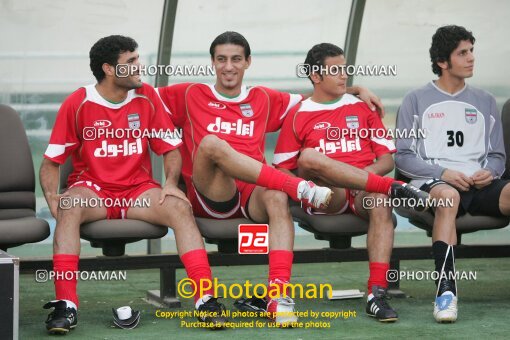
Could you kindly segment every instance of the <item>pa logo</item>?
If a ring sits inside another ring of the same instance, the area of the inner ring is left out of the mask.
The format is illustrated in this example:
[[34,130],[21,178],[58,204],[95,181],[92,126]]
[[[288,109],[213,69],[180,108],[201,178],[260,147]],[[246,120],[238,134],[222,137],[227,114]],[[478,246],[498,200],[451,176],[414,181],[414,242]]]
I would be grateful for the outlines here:
[[269,250],[268,224],[240,224],[238,227],[238,250],[239,254],[268,254]]

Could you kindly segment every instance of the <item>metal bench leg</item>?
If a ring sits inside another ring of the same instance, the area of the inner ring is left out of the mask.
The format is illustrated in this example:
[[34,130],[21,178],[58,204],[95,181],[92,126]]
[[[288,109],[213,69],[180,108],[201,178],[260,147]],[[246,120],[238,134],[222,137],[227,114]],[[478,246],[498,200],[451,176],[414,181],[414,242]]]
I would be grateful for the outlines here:
[[149,303],[156,305],[161,305],[168,308],[181,308],[181,303],[176,295],[176,267],[164,267],[160,269],[160,290],[151,290],[147,291],[147,299]]
[[[396,280],[391,280],[394,282],[388,282],[388,294],[393,297],[399,298],[403,298],[406,297],[405,293],[401,290],[400,289],[399,270],[400,272],[400,261],[401,260],[392,258],[390,261],[390,271],[395,271],[396,276]],[[390,280],[394,274],[390,274]]]

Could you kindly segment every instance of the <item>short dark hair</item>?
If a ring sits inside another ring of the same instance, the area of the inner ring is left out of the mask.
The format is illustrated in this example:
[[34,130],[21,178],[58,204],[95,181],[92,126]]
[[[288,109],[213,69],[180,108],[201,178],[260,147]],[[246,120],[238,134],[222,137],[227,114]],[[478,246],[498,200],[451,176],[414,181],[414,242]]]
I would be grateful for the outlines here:
[[[344,51],[339,47],[333,44],[329,43],[321,43],[313,46],[308,52],[304,63],[310,71],[315,67],[312,66],[325,67],[325,59],[329,57],[334,57],[344,55]],[[313,82],[311,79],[311,72],[308,72],[308,78]]]
[[438,66],[437,62],[448,62],[449,65],[451,61],[450,57],[452,53],[459,45],[461,41],[469,40],[473,45],[475,42],[475,38],[472,33],[461,26],[451,25],[438,28],[432,38],[432,43],[429,51],[432,64],[432,72],[440,77],[442,74],[442,69]]
[[105,78],[105,74],[101,66],[105,63],[116,66],[118,62],[119,55],[127,51],[134,52],[138,47],[137,41],[129,37],[118,35],[112,35],[110,36],[104,37],[97,41],[92,47],[89,53],[90,61],[90,67],[95,77],[99,83]]
[[243,35],[237,32],[231,31],[226,31],[215,38],[211,44],[210,48],[210,52],[211,58],[214,58],[215,50],[216,45],[230,44],[237,45],[243,47],[244,51],[244,55],[246,59],[251,55],[251,51],[250,46],[248,42]]

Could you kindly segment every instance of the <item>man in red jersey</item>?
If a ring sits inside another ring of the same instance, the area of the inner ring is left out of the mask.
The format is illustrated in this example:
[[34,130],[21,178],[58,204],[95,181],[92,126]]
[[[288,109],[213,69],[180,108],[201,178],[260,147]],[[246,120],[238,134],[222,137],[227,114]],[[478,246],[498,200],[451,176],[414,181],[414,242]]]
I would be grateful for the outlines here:
[[[135,67],[139,65],[139,56],[136,43],[132,38],[116,35],[100,39],[90,50],[90,67],[98,83],[80,88],[66,99],[59,110],[40,171],[40,182],[51,213],[57,221],[54,238],[54,265],[56,300],[47,303],[44,308],[54,308],[45,324],[50,333],[66,333],[77,325],[77,312],[78,304],[76,272],[80,253],[80,224],[107,218],[112,219],[127,218],[140,220],[169,227],[174,231],[179,254],[189,277],[198,284],[201,279],[211,280],[211,272],[201,236],[195,223],[189,201],[177,185],[181,170],[182,160],[178,149],[181,144],[171,121],[154,89],[141,81],[139,74],[118,74],[122,67]],[[162,188],[152,177],[149,148],[163,157],[166,180]],[[68,190],[62,195],[58,195],[59,167],[71,155],[74,169],[68,180]],[[199,310],[204,310],[205,306],[199,306]],[[147,206],[139,202],[148,202]]]
[[[184,130],[183,175],[187,188],[187,193],[196,216],[221,219],[245,216],[257,222],[270,224],[269,247],[269,288],[278,286],[283,293],[283,285],[290,280],[293,256],[294,225],[288,206],[287,198],[303,202],[305,206],[324,209],[330,198],[330,191],[299,178],[281,172],[265,164],[264,149],[265,133],[279,130],[285,117],[291,108],[302,100],[304,96],[280,92],[261,86],[247,87],[242,84],[244,73],[251,63],[250,46],[241,34],[234,32],[226,32],[215,38],[210,47],[211,59],[216,71],[216,83],[212,85],[192,83],[179,84],[157,89],[175,124]],[[276,323],[290,323],[297,320],[292,314],[294,303],[289,296],[276,296],[268,301],[268,312],[282,312],[276,318]],[[375,175],[371,183],[373,188],[387,192],[392,182]]]
[[309,77],[315,87],[312,96],[291,110],[284,123],[275,149],[274,166],[290,174],[292,170],[298,169],[298,175],[330,187],[334,192],[333,198],[327,209],[306,209],[309,214],[340,214],[349,211],[369,221],[367,244],[369,255],[370,277],[368,281],[368,296],[367,313],[380,321],[391,322],[398,320],[396,312],[386,303],[387,273],[393,245],[393,225],[390,205],[372,205],[378,199],[386,199],[390,196],[397,198],[413,198],[420,201],[423,206],[428,195],[406,184],[395,181],[387,192],[375,190],[365,183],[370,183],[373,176],[385,176],[395,167],[392,155],[396,150],[393,141],[386,137],[386,130],[379,116],[359,99],[346,93],[346,85],[347,75],[342,70],[345,65],[344,53],[340,48],[332,44],[324,43],[316,45],[308,52],[305,63],[315,70]]

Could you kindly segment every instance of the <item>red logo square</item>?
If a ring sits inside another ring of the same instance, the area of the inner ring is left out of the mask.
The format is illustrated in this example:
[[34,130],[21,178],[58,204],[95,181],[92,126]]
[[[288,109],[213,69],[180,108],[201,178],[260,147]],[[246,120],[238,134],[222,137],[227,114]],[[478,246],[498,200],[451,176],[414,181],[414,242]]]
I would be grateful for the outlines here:
[[238,250],[239,254],[268,254],[269,250],[269,237],[268,232],[269,228],[268,224],[240,224],[238,227]]

